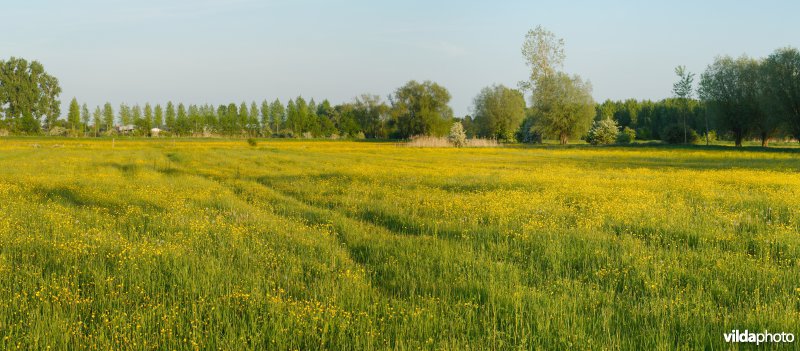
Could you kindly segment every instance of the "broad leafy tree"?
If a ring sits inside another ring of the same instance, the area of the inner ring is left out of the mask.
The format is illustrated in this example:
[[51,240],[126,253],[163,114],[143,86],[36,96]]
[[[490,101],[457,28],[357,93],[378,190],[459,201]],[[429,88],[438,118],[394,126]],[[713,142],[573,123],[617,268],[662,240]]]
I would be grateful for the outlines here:
[[335,109],[326,98],[322,103],[317,106],[316,113],[318,120],[319,128],[322,136],[329,137],[334,134],[338,134],[338,130],[336,128],[334,120],[335,116]]
[[588,132],[596,112],[594,100],[591,95],[591,85],[583,80],[578,76],[570,76],[560,71],[565,58],[563,39],[558,38],[551,32],[540,26],[528,32],[522,48],[522,54],[530,70],[529,80],[519,84],[522,89],[533,91],[532,98],[532,108],[528,123],[524,124],[527,129],[534,128],[536,133],[529,130],[524,130],[519,134],[528,135],[539,134],[556,138],[563,144],[567,143],[569,139],[583,136]]
[[28,62],[24,59],[12,57],[8,61],[0,60],[0,112],[9,123],[14,130],[24,133],[34,133],[39,131],[42,118],[44,118],[48,129],[52,127],[60,115],[60,102],[58,98],[61,91],[58,80],[46,72],[42,64],[37,61]]
[[533,127],[544,136],[556,138],[563,144],[567,144],[569,139],[578,138],[586,134],[591,126],[595,115],[595,103],[591,95],[591,85],[577,76],[571,76],[560,72],[550,76],[541,78],[537,83],[532,100],[532,109]]
[[451,96],[448,90],[434,82],[428,81],[422,83],[411,81],[399,88],[398,88],[390,99],[392,107],[391,112],[396,128],[396,137],[407,138],[417,135],[445,136],[448,132],[453,120],[453,112],[449,105]]
[[337,128],[344,137],[354,137],[360,133],[363,133],[362,128],[356,117],[355,106],[353,103],[344,103],[346,104],[341,104],[334,107],[334,121]]
[[767,111],[785,123],[789,132],[796,138],[800,139],[800,51],[794,48],[783,48],[777,50],[764,60],[762,67],[762,72],[764,92],[764,101]]
[[389,106],[384,103],[378,95],[363,94],[356,98],[353,104],[355,117],[361,128],[367,138],[386,138],[388,135],[385,125],[389,112]]
[[474,100],[474,122],[478,136],[501,140],[509,140],[513,139],[515,134],[518,130],[525,116],[525,102],[522,93],[517,90],[508,88],[502,85],[494,85],[496,86],[486,87],[478,94]]
[[737,147],[742,146],[743,139],[753,132],[757,120],[761,114],[759,103],[759,93],[757,84],[758,74],[758,61],[745,56],[735,59],[727,56],[717,58],[713,64],[709,65],[701,77],[700,86],[700,96],[707,106],[707,111],[716,120],[718,127],[732,133]]

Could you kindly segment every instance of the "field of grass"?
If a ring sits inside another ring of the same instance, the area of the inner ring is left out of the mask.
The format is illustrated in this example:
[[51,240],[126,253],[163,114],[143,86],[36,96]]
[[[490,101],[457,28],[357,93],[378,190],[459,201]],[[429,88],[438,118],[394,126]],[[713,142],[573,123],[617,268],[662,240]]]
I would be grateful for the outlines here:
[[800,152],[659,147],[428,149],[402,147],[392,143],[261,141],[253,148],[243,141],[122,140],[80,140],[0,138],[0,349],[349,349],[728,349],[721,335],[733,329],[800,333]]

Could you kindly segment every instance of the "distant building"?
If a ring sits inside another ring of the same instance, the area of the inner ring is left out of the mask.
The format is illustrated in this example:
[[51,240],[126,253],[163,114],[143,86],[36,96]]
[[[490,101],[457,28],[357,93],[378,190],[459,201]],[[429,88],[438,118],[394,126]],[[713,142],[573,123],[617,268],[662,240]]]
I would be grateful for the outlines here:
[[159,128],[152,128],[150,131],[150,135],[153,137],[158,137],[159,135],[162,130]]
[[121,134],[128,134],[132,133],[136,130],[136,126],[134,125],[129,124],[129,125],[116,126],[117,131],[118,132]]

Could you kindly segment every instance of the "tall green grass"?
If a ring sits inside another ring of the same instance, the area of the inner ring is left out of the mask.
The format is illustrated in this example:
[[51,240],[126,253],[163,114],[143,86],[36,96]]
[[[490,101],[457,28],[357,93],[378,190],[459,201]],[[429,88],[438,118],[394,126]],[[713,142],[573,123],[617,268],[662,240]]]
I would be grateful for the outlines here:
[[0,143],[0,349],[485,349],[729,349],[721,334],[736,329],[800,332],[800,164],[797,153],[656,147],[590,148],[417,149],[381,143],[259,141],[254,147],[242,141],[157,141],[103,140],[11,139]]

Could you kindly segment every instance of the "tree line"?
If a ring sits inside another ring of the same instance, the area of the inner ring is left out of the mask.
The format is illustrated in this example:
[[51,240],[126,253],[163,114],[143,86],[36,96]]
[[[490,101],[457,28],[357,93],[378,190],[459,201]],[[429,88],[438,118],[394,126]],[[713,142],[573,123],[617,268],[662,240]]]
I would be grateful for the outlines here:
[[262,137],[352,138],[403,139],[418,135],[443,136],[449,132],[454,122],[461,123],[466,136],[494,139],[506,142],[540,142],[544,138],[554,139],[564,144],[579,138],[588,139],[597,134],[591,131],[618,129],[621,140],[608,136],[588,141],[628,140],[634,137],[645,140],[659,139],[671,143],[691,143],[702,139],[727,138],[740,147],[745,138],[759,138],[765,147],[773,137],[800,137],[800,52],[793,48],[779,49],[765,59],[719,57],[701,74],[698,89],[694,88],[695,75],[680,67],[675,70],[679,80],[673,85],[673,96],[659,101],[640,100],[606,101],[598,104],[593,101],[591,84],[579,76],[563,73],[564,41],[541,26],[527,32],[521,52],[531,73],[515,89],[496,84],[482,89],[475,98],[471,115],[456,119],[449,105],[451,96],[447,89],[436,83],[411,81],[397,89],[384,100],[378,95],[364,94],[349,102],[333,105],[327,99],[320,102],[300,96],[283,103],[279,100],[208,105],[187,105],[177,103],[111,106],[110,102],[92,109],[72,98],[65,119],[60,119],[59,81],[47,73],[39,62],[15,58],[0,62],[0,128],[16,134],[39,134],[96,136],[124,132],[147,136],[155,128],[175,136],[223,135],[229,136]]
[[[59,119],[57,95],[51,98],[56,109],[43,114],[34,109],[32,113],[17,113],[17,111],[32,111],[16,101],[7,101],[2,105],[0,129],[5,128],[15,134],[36,135],[45,132],[51,135],[96,136],[115,134],[130,130],[133,135],[148,135],[156,128],[161,135],[188,136],[218,135],[252,137],[360,138],[401,139],[417,135],[446,135],[454,118],[452,110],[449,106],[450,94],[444,87],[429,81],[422,82],[410,81],[392,94],[387,102],[376,95],[364,94],[349,102],[333,105],[327,100],[318,103],[313,99],[307,100],[301,96],[290,100],[284,105],[278,98],[272,101],[231,103],[218,105],[187,105],[180,103],[130,105],[123,103],[114,107],[110,102],[92,109],[73,98],[70,103],[65,119]],[[2,84],[3,91],[11,91],[11,85]],[[24,76],[27,72],[12,71]]]

